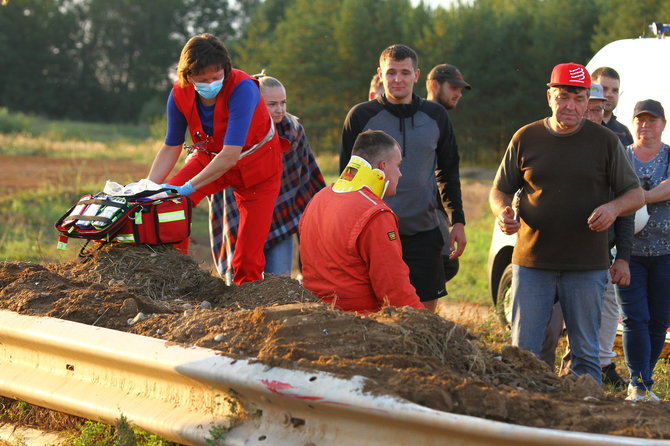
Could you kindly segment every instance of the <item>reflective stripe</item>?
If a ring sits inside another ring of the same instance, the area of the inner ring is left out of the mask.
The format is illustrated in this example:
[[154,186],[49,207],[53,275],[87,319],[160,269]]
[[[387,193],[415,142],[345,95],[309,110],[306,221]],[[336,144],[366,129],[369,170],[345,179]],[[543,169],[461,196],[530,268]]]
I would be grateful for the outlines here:
[[174,222],[172,221],[184,220],[186,219],[185,210],[180,210],[178,211],[169,212],[163,213],[158,213],[158,219],[159,223]]
[[271,116],[270,117],[270,128],[263,140],[248,149],[240,154],[239,159],[241,159],[247,156],[252,154],[273,138],[275,134],[275,126]]
[[69,240],[68,236],[61,234],[58,239],[57,245],[57,249],[62,250],[68,249],[67,248]]
[[131,234],[118,234],[115,238],[117,241],[125,243],[131,243],[135,242],[134,236],[131,232]]
[[139,211],[137,212],[136,212],[133,218],[134,221],[136,225],[138,225],[142,224],[142,213],[143,212]]

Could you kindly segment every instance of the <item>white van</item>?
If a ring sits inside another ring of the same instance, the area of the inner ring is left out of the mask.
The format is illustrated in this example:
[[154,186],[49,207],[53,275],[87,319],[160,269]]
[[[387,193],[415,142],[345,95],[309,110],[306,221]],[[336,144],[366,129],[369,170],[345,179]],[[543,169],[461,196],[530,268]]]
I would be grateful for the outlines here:
[[[644,38],[619,40],[608,44],[596,53],[586,66],[590,73],[603,66],[611,67],[619,73],[621,81],[619,104],[614,112],[619,122],[631,128],[633,110],[636,102],[647,99],[655,99],[663,105],[666,113],[670,113],[670,32],[666,39],[661,32],[658,38]],[[508,236],[502,233],[495,223],[490,247],[487,270],[490,296],[502,321],[507,324],[511,319],[511,298],[510,294],[511,278],[511,260],[513,248],[516,241],[516,235]],[[666,126],[663,136],[663,141],[670,144],[670,126]]]
[[[670,113],[670,34],[667,38],[644,38],[619,40],[608,44],[595,54],[586,66],[587,70],[591,73],[600,67],[607,66],[616,70],[620,76],[620,95],[618,105],[614,113],[619,121],[632,130],[632,117],[635,104],[640,100],[653,99],[659,101],[663,106],[667,113]],[[670,127],[666,127],[662,137],[663,141],[670,144]]]

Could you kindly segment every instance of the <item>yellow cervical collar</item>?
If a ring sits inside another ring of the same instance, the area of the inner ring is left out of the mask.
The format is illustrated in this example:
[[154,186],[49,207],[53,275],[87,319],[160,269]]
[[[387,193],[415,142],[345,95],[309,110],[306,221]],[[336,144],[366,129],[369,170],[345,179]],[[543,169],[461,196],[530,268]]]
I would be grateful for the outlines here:
[[353,155],[348,164],[333,187],[334,191],[340,193],[357,191],[364,187],[368,187],[374,194],[382,198],[388,185],[388,181],[385,181],[385,176],[384,172],[378,169],[372,169],[372,167],[364,158]]

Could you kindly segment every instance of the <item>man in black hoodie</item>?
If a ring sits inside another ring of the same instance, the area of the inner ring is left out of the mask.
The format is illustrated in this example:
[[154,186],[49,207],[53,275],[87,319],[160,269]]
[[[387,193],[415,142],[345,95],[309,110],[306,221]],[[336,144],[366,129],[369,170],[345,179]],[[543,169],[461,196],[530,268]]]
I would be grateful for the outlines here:
[[465,248],[466,240],[464,230],[452,230],[450,240],[443,240],[439,227],[437,188],[438,183],[443,201],[447,202],[452,224],[465,223],[461,197],[459,170],[459,157],[453,129],[446,110],[439,104],[425,100],[413,94],[413,87],[419,79],[418,58],[413,49],[401,44],[394,44],[384,50],[380,57],[378,72],[384,86],[385,94],[378,98],[355,106],[349,111],[343,127],[340,160],[340,171],[345,168],[351,156],[352,148],[358,134],[366,130],[382,130],[394,137],[401,147],[403,162],[401,167],[402,177],[395,196],[384,199],[399,217],[399,230],[403,252],[403,259],[410,269],[410,280],[421,300],[428,309],[435,311],[438,299],[446,294],[444,270],[442,265],[441,250],[445,242],[451,245],[453,258],[460,256]]

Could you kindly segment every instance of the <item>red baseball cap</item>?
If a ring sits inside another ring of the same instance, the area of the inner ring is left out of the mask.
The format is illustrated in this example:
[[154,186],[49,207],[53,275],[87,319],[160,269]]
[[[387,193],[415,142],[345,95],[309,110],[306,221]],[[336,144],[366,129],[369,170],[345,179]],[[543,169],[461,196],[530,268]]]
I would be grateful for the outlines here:
[[561,86],[575,86],[590,89],[591,85],[591,78],[589,73],[583,65],[572,63],[568,63],[558,64],[552,69],[550,82],[546,85],[550,87]]

